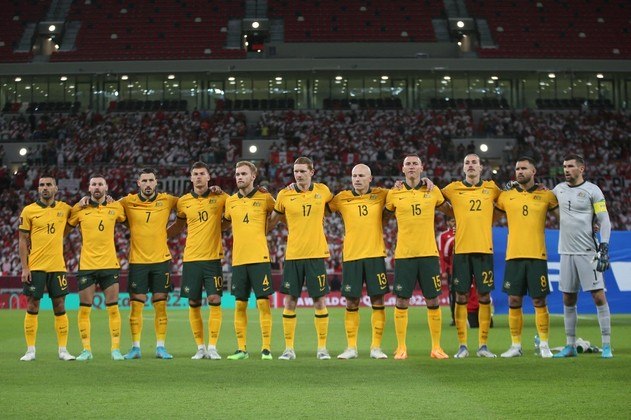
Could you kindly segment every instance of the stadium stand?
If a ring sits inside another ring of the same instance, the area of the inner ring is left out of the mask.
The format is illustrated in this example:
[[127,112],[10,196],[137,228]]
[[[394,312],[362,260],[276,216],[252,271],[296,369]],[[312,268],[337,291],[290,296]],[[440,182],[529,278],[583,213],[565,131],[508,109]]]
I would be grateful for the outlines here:
[[76,44],[76,51],[57,52],[52,55],[51,61],[103,61],[212,59],[245,58],[245,53],[239,49],[226,49],[226,31],[221,29],[226,28],[230,18],[243,16],[243,6],[241,2],[227,1],[194,0],[183,2],[175,2],[162,0],[130,2],[94,0],[88,2],[73,2],[67,20],[82,22]]
[[605,0],[570,1],[566,0],[552,1],[529,1],[525,2],[497,0],[467,0],[468,11],[477,18],[485,18],[488,22],[498,48],[480,49],[480,57],[525,58],[542,58],[621,59],[631,57],[631,48],[627,42],[630,32],[629,17],[631,13],[631,4],[624,0],[611,1]]
[[436,41],[431,19],[441,15],[443,7],[442,2],[424,1],[367,1],[357,0],[342,2],[331,0],[304,0],[296,2],[285,0],[270,0],[268,13],[271,18],[279,17],[284,19],[285,35],[285,42],[432,42]]
[[[50,58],[51,62],[219,59],[244,59],[247,55],[243,48],[227,48],[228,21],[244,19],[246,12],[245,2],[225,0],[196,0],[176,2],[161,0],[127,2],[121,1],[89,0],[73,2],[64,21],[80,24],[74,50],[59,49]],[[469,0],[461,3],[468,12],[465,18],[487,20],[494,45],[476,50],[481,58],[629,59],[631,54],[627,40],[631,30],[629,19],[631,5],[623,0],[588,0],[577,2],[566,0],[547,2],[532,1],[524,2],[496,0]],[[331,0],[270,0],[264,13],[269,19],[282,21],[282,40],[287,43],[352,43],[365,42],[398,43],[402,42],[431,43],[440,40],[432,20],[446,21],[448,8],[444,2],[425,1],[374,1],[356,0],[341,3]],[[0,62],[29,62],[33,57],[32,52],[14,52],[27,24],[42,22],[52,2],[31,0],[23,1],[12,0],[3,3],[3,16],[0,28]],[[448,33],[445,41],[454,41]]]
[[14,52],[28,24],[34,24],[43,19],[50,2],[34,0],[11,0],[2,2],[2,18],[0,21],[0,63],[7,62],[27,62],[31,60],[32,56],[32,52]]

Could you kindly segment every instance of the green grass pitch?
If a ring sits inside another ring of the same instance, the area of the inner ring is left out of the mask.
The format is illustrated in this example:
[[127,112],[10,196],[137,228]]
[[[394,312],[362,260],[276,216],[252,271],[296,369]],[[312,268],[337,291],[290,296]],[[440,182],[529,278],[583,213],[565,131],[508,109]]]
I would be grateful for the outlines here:
[[[525,316],[524,357],[512,359],[478,359],[474,353],[467,359],[432,360],[429,356],[429,338],[425,308],[411,308],[408,336],[408,361],[372,360],[367,356],[370,343],[370,310],[362,307],[359,343],[360,359],[344,361],[334,359],[345,347],[343,309],[331,309],[328,347],[334,360],[320,361],[315,358],[316,341],[312,309],[298,309],[297,360],[290,362],[275,360],[283,348],[281,311],[273,310],[273,361],[259,360],[260,336],[257,310],[249,310],[248,344],[251,358],[243,361],[224,360],[236,348],[232,310],[225,310],[218,348],[224,359],[220,361],[191,361],[195,348],[185,310],[170,310],[167,349],[174,354],[175,360],[166,361],[154,359],[153,310],[145,311],[142,360],[114,362],[109,359],[109,337],[106,311],[92,311],[92,345],[95,358],[89,362],[64,362],[57,360],[52,311],[40,314],[36,362],[28,363],[18,360],[25,350],[22,326],[24,313],[20,311],[0,311],[0,418],[194,418],[421,418],[629,418],[629,386],[631,378],[631,315],[613,316],[613,336],[614,360],[602,360],[599,354],[584,354],[571,360],[541,359],[533,355],[534,318]],[[499,354],[510,346],[506,316],[496,316],[489,342],[490,349]],[[600,347],[600,335],[595,314],[584,314],[579,318],[578,335]],[[443,347],[451,356],[457,345],[455,328],[448,326],[449,314],[444,309]],[[392,310],[388,309],[383,348],[391,356],[395,346]],[[551,346],[564,345],[563,317],[552,315]],[[76,355],[81,351],[75,312],[70,312],[70,352]],[[123,311],[122,352],[128,351],[130,343],[127,311]],[[469,330],[470,349],[475,350],[478,330]]]

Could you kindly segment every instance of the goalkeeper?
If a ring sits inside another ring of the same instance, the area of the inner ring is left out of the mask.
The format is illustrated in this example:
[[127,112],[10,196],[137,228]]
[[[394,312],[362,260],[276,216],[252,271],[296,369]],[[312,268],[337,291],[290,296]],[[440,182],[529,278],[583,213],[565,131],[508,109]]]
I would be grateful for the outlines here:
[[[611,327],[611,318],[609,306],[604,291],[605,287],[603,274],[609,267],[609,242],[611,227],[604,196],[600,188],[594,184],[584,179],[585,163],[582,157],[572,153],[564,159],[563,165],[565,181],[557,185],[553,191],[559,203],[560,215],[559,253],[561,258],[560,275],[560,289],[563,293],[564,313],[564,320],[567,343],[560,353],[554,354],[555,358],[573,357],[577,356],[576,339],[577,311],[576,307],[579,288],[590,292],[597,307],[598,317],[602,338],[602,358],[613,358],[610,341]],[[598,243],[593,232],[593,221],[599,225],[600,243]]]

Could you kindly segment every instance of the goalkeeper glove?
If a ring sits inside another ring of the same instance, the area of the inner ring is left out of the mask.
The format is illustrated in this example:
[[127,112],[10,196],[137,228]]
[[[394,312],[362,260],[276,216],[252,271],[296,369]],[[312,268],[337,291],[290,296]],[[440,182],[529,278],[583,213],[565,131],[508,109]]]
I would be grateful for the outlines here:
[[520,185],[519,184],[517,181],[513,180],[514,181],[509,181],[504,185],[503,190],[505,191],[509,191],[514,188]]
[[603,242],[598,246],[598,251],[595,257],[596,267],[597,272],[603,272],[610,268],[609,254],[608,243]]

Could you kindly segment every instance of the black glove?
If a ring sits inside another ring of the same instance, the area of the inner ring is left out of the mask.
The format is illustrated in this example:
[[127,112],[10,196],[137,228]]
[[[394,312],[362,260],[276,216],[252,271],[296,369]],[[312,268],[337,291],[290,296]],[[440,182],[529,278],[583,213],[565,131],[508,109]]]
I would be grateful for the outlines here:
[[609,254],[608,243],[603,242],[600,243],[596,257],[597,262],[596,269],[599,272],[603,272],[610,268]]
[[503,190],[505,191],[509,191],[514,188],[518,186],[519,186],[519,184],[518,182],[513,180],[514,181],[508,181],[504,186]]

